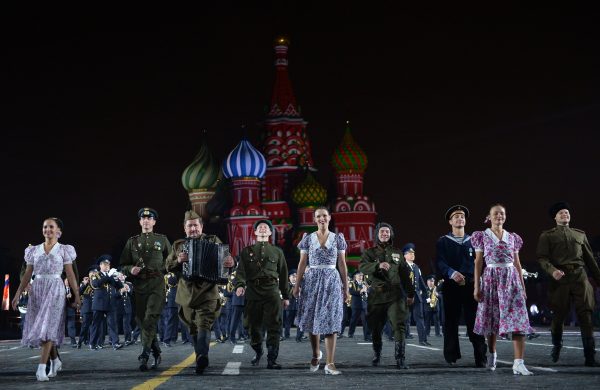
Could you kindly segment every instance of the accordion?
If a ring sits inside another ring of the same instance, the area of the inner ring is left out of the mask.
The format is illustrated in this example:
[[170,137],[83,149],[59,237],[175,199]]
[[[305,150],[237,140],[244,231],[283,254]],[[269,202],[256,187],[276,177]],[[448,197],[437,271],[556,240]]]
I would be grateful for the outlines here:
[[198,280],[203,280],[219,284],[227,284],[229,276],[229,269],[223,266],[224,261],[229,255],[229,246],[225,244],[218,244],[202,239],[187,239],[183,246],[183,251],[188,254],[188,261],[183,264],[183,275],[184,279],[193,281]]

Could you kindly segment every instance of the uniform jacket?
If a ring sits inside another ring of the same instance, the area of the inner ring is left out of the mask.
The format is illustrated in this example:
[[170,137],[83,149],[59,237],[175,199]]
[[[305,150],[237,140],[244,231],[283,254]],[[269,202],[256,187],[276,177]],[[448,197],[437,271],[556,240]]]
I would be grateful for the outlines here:
[[449,234],[438,239],[436,246],[436,261],[438,276],[440,278],[447,279],[451,278],[452,274],[457,271],[464,275],[472,278],[474,273],[474,264],[475,254],[470,239],[470,235],[466,234],[461,244],[450,234]]
[[[368,304],[375,304],[391,302],[397,299],[413,298],[415,294],[414,286],[411,282],[409,276],[410,270],[400,250],[387,243],[379,243],[374,247],[370,248],[363,252],[359,269],[368,279],[371,284],[371,288],[368,300]],[[380,268],[379,265],[384,262],[390,263],[390,269],[386,271]]]
[[[424,294],[427,289],[427,286],[422,277],[420,269],[416,263],[412,263],[412,270],[414,279],[415,293],[415,302],[424,302]],[[409,264],[409,270],[411,267]]]
[[92,300],[92,311],[113,311],[117,309],[117,297],[119,294],[119,289],[123,287],[122,283],[111,276],[107,274],[99,273],[99,277],[92,279],[90,283],[94,289],[94,292]]
[[282,298],[286,300],[289,298],[289,287],[287,263],[283,251],[279,248],[267,242],[258,242],[253,245],[247,246],[242,250],[236,274],[236,289],[242,287],[246,289],[245,295],[247,300],[258,300],[269,297],[277,296],[281,293]]
[[[134,285],[137,291],[144,293],[154,291],[158,283],[155,279],[160,278],[161,283],[165,270],[165,260],[171,251],[171,246],[166,236],[161,234],[152,232],[150,233],[143,233],[129,238],[123,250],[120,261],[122,267],[122,271]],[[143,266],[139,274],[135,276],[131,274],[131,269],[135,266]]]

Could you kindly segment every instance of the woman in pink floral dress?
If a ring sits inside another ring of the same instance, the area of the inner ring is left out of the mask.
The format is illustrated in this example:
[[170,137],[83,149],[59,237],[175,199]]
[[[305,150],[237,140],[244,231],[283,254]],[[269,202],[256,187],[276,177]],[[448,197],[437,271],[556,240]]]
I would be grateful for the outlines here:
[[[487,368],[494,371],[496,367],[496,339],[498,335],[512,334],[514,353],[513,374],[518,375],[534,375],[524,366],[525,335],[531,332],[526,305],[526,294],[518,252],[522,246],[523,242],[520,236],[515,233],[510,233],[503,228],[506,218],[506,211],[503,205],[497,204],[490,208],[488,219],[491,223],[491,227],[483,231],[474,232],[471,237],[472,245],[476,253],[474,276],[474,297],[479,303],[473,332],[487,337],[489,351]],[[482,274],[483,258],[487,266]]]
[[[57,218],[49,218],[44,221],[43,226],[44,243],[26,248],[25,253],[25,259],[27,267],[12,304],[15,309],[21,292],[31,283],[32,275],[36,275],[32,285],[28,303],[28,311],[21,343],[26,346],[41,347],[41,356],[36,375],[38,381],[49,381],[48,377],[56,376],[62,365],[53,346],[60,346],[64,338],[65,322],[66,290],[60,274],[65,270],[71,289],[75,295],[75,305],[80,306],[79,290],[73,269],[72,264],[76,257],[75,249],[71,246],[58,243],[58,239],[62,232],[62,221]],[[46,364],[49,356],[52,360],[50,373],[46,376]]]

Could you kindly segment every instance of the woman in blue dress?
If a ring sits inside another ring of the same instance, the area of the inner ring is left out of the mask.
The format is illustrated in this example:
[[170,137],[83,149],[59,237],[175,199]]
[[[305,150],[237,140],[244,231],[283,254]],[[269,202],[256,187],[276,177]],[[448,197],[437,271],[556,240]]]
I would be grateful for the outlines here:
[[335,366],[335,351],[337,334],[341,331],[343,312],[343,304],[349,296],[345,251],[347,247],[344,237],[341,233],[336,234],[328,229],[331,217],[327,208],[321,207],[315,210],[315,221],[318,227],[317,231],[304,236],[298,246],[301,254],[297,272],[297,282],[293,291],[293,296],[298,297],[298,311],[296,322],[300,330],[309,332],[312,350],[311,371],[316,372],[319,368],[321,355],[320,346],[320,334],[325,335],[326,358],[325,374],[338,375],[342,373]]

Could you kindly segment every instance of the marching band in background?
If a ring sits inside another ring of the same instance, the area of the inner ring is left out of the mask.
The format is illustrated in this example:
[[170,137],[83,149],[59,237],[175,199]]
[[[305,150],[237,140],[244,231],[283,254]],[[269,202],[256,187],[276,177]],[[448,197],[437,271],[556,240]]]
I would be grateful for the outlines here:
[[[142,352],[138,358],[140,371],[147,371],[150,352],[154,358],[150,368],[157,369],[161,360],[159,341],[168,348],[175,342],[181,329],[183,345],[190,341],[196,354],[196,373],[201,375],[209,364],[208,353],[212,330],[217,342],[234,344],[248,339],[255,352],[251,365],[258,365],[264,352],[262,345],[266,329],[267,368],[278,369],[279,342],[290,338],[293,324],[298,324],[295,340],[300,343],[307,338],[303,331],[308,329],[313,349],[310,371],[317,371],[322,357],[318,340],[327,340],[326,374],[340,375],[334,364],[335,338],[343,337],[345,327],[349,326],[348,337],[353,337],[359,320],[363,327],[363,339],[373,344],[373,367],[381,364],[382,334],[395,343],[394,356],[397,368],[407,369],[406,339],[413,337],[410,332],[411,319],[416,324],[419,344],[427,347],[432,325],[437,337],[444,337],[443,359],[452,366],[462,357],[458,337],[459,322],[464,319],[476,366],[495,370],[497,355],[495,348],[496,337],[511,335],[515,346],[514,374],[532,375],[523,364],[525,336],[535,334],[528,321],[524,279],[538,275],[522,270],[517,253],[523,242],[519,236],[501,229],[507,212],[501,204],[490,208],[491,228],[469,235],[464,231],[469,211],[464,205],[454,205],[447,210],[444,216],[452,231],[437,240],[435,265],[437,274],[424,277],[415,261],[415,244],[409,243],[400,250],[393,246],[394,230],[390,224],[382,222],[375,227],[375,246],[364,251],[359,266],[350,278],[345,271],[331,275],[342,282],[336,291],[349,293],[340,308],[335,309],[336,324],[330,324],[330,313],[318,311],[319,323],[305,316],[319,308],[305,306],[314,296],[302,295],[309,287],[304,281],[322,269],[324,274],[339,265],[338,255],[344,257],[345,242],[343,236],[328,232],[328,209],[318,208],[315,217],[322,233],[305,236],[299,246],[305,259],[298,269],[288,270],[283,251],[269,241],[274,227],[268,219],[254,223],[256,243],[243,249],[237,261],[228,256],[221,265],[229,270],[228,278],[222,283],[191,278],[186,272],[191,266],[187,244],[190,238],[220,244],[220,238],[202,233],[202,218],[192,210],[184,215],[185,238],[170,244],[166,236],[152,232],[159,214],[151,208],[139,209],[138,216],[142,232],[128,240],[120,259],[120,269],[111,268],[111,255],[101,255],[77,287],[73,288],[75,250],[69,246],[60,249],[68,276],[60,279],[64,289],[65,315],[58,326],[64,328],[73,348],[97,350],[104,347],[106,332],[113,350],[134,344],[141,332]],[[548,212],[558,226],[542,233],[539,239],[537,253],[540,265],[551,277],[549,296],[555,314],[552,324],[552,361],[558,362],[562,346],[562,331],[570,300],[574,302],[581,329],[586,366],[597,366],[591,316],[594,305],[594,291],[587,277],[585,266],[599,285],[600,272],[584,232],[569,227],[571,208],[566,202],[558,202]],[[36,376],[41,382],[56,375],[62,364],[55,349],[61,344],[65,331],[59,329],[51,349],[34,333],[33,322],[41,320],[36,310],[35,317],[26,316],[32,301],[39,305],[39,296],[31,297],[34,278],[44,279],[44,274],[32,267],[39,256],[49,255],[62,231],[62,221],[51,218],[45,221],[44,232],[46,243],[42,249],[26,249],[27,268],[22,269],[23,280],[12,305],[20,310],[24,345],[44,345],[43,358],[50,362],[47,376],[40,363]],[[331,265],[306,261],[309,253],[314,255],[333,247]],[[76,314],[81,316],[80,335],[76,340]],[[118,337],[121,332],[124,336],[123,345]]]

